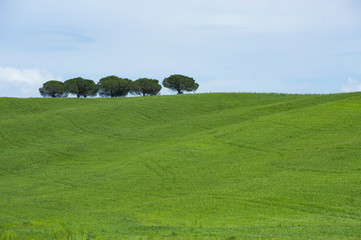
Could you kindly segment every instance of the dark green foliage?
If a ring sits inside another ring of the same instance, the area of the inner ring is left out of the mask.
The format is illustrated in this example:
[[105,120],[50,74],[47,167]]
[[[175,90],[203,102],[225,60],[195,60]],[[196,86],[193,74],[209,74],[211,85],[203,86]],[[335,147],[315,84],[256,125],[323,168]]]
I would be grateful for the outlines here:
[[154,79],[142,78],[139,79],[133,82],[131,92],[138,95],[149,96],[153,95],[157,95],[160,91],[162,87],[159,83],[159,81]]
[[168,77],[163,80],[163,86],[172,90],[177,91],[177,94],[183,94],[184,91],[188,91],[188,92],[192,91],[196,91],[198,89],[199,85],[200,84],[196,83],[194,79],[189,77],[177,74],[176,74]]
[[101,79],[98,83],[99,88],[100,92],[99,91],[100,96],[121,97],[123,97],[127,95],[131,89],[131,87],[132,81],[128,79],[124,78],[120,78],[112,75],[113,76],[108,76]]
[[39,90],[40,94],[44,97],[50,97],[54,98],[61,97],[67,97],[68,94],[67,93],[65,88],[65,84],[63,82],[55,80],[51,80],[45,83],[44,83],[42,88],[39,88]]
[[82,96],[85,98],[89,96],[96,96],[98,92],[98,85],[93,82],[95,81],[91,80],[85,79],[78,77],[76,78],[70,79],[64,82],[67,92],[72,93],[70,94],[75,94],[78,98]]

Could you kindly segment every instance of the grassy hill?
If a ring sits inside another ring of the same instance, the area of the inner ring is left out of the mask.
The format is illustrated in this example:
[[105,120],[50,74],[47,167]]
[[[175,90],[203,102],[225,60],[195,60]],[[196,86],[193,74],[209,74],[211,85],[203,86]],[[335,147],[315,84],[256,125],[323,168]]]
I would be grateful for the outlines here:
[[107,99],[27,99],[0,98],[0,239],[261,239],[361,239],[361,94],[304,95],[227,93]]

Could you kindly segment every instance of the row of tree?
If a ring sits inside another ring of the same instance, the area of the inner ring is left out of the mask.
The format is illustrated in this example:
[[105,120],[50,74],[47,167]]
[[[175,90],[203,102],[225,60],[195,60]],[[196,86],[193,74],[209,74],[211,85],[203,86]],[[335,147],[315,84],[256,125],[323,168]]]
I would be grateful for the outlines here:
[[[114,75],[101,78],[97,84],[92,80],[86,79],[79,77],[70,79],[63,82],[55,80],[51,80],[44,83],[42,88],[39,89],[40,94],[44,97],[50,97],[54,98],[61,97],[66,97],[70,94],[75,94],[78,98],[81,97],[95,96],[99,95],[105,97],[124,97],[130,93],[137,95],[148,96],[160,94],[159,93],[162,87],[156,79],[141,78],[135,81],[125,78],[120,78]],[[162,83],[164,87],[177,91],[177,94],[182,94],[186,91],[195,91],[198,89],[199,85],[193,78],[177,74],[176,74],[164,79]]]

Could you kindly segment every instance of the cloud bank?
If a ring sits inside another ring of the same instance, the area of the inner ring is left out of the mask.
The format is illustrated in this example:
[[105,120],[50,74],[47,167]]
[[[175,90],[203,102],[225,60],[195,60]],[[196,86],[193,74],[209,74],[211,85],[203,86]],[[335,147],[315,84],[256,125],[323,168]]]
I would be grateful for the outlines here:
[[353,78],[349,78],[347,84],[342,86],[342,91],[345,92],[361,92],[361,81],[359,81]]
[[54,79],[53,75],[41,70],[37,69],[19,69],[8,67],[0,67],[0,96],[19,97],[40,97],[38,90],[42,85],[44,83],[49,80]]

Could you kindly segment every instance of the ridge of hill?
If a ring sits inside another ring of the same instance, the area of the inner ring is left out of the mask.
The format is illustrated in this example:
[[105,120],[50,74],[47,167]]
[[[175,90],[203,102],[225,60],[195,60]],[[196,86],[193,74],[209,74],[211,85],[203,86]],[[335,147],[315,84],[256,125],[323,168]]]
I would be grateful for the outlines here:
[[319,95],[267,94],[253,93],[214,93],[129,98],[59,99],[32,99],[0,98],[0,239],[140,239],[359,239],[361,235],[361,93]]

